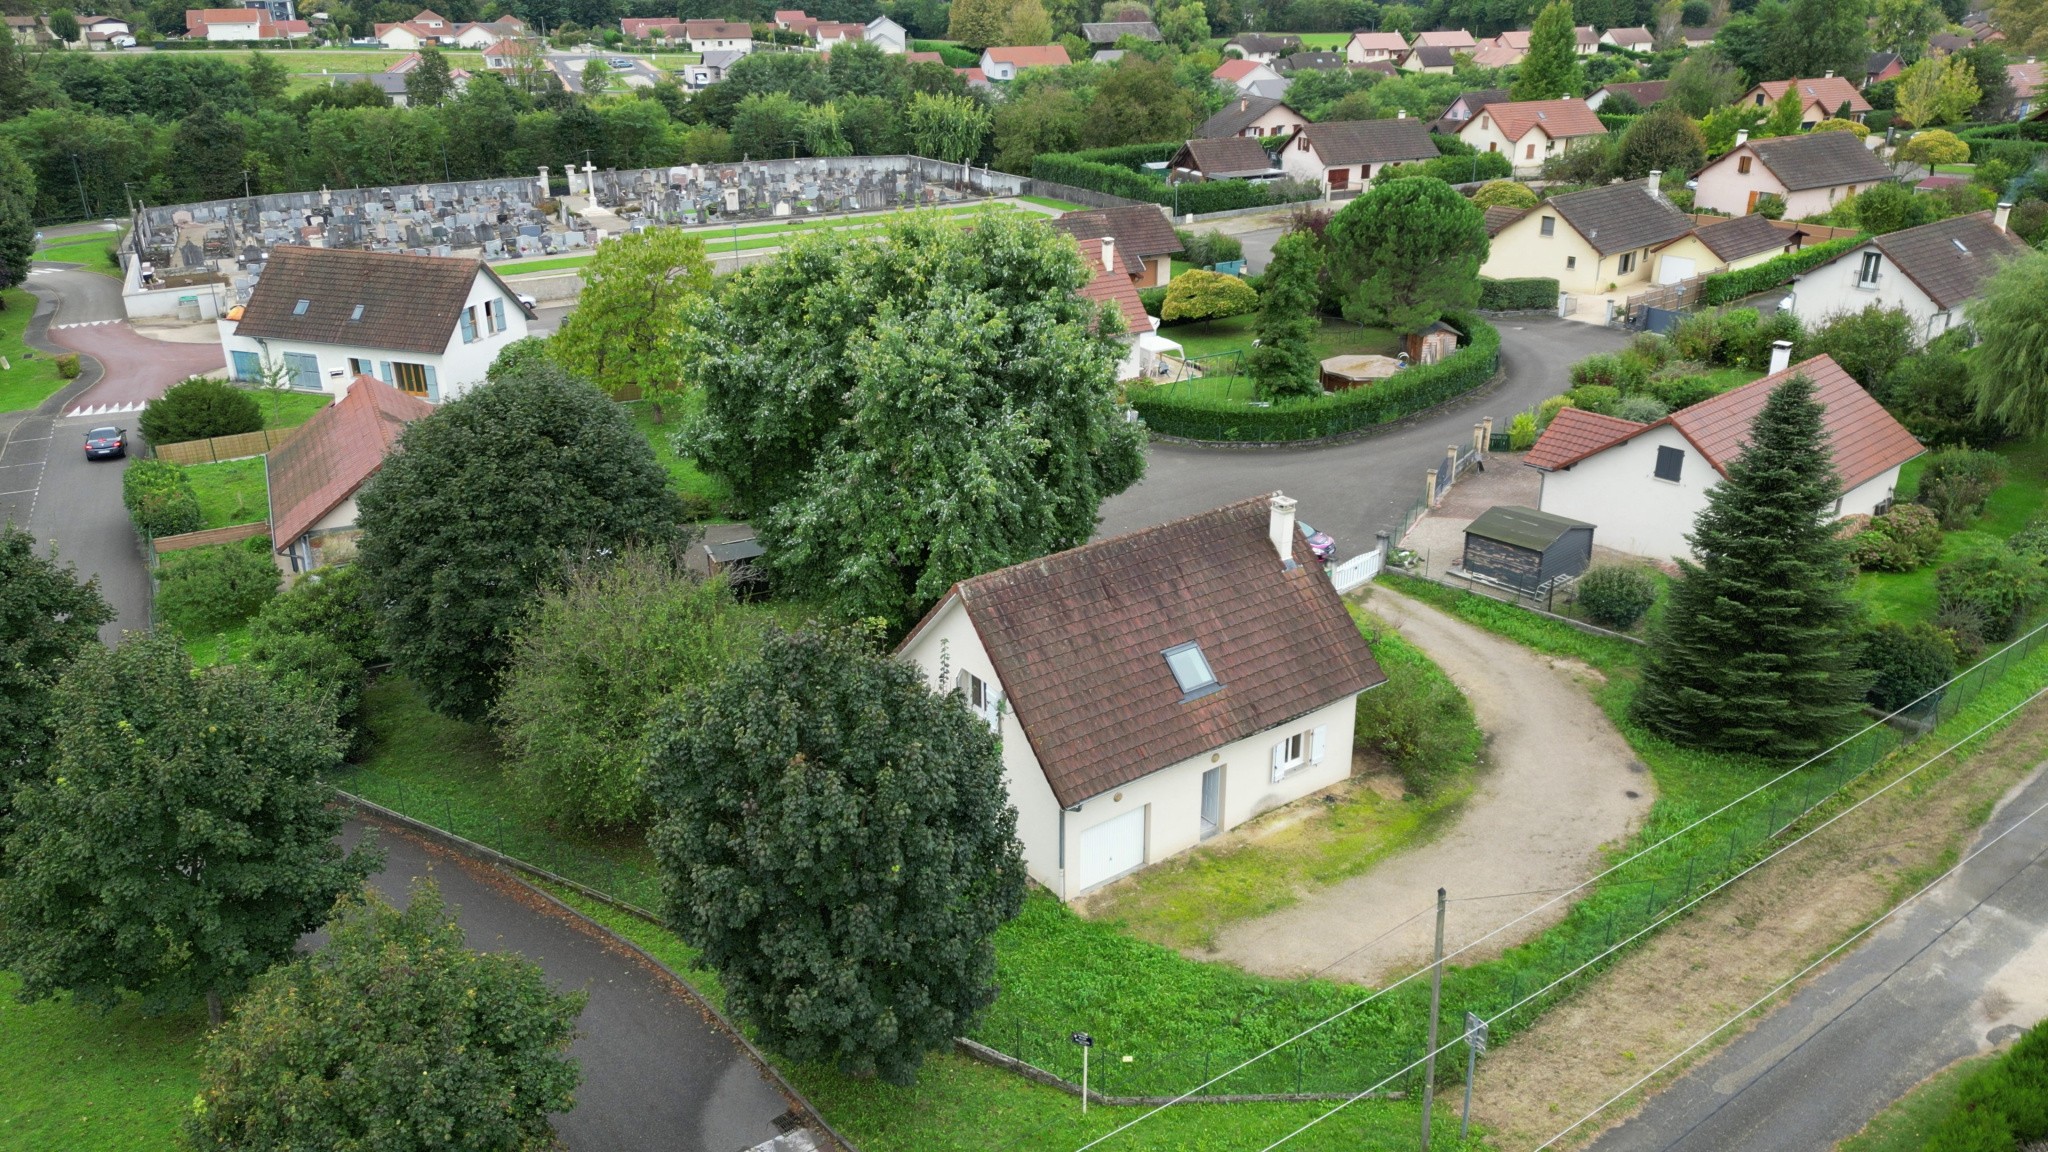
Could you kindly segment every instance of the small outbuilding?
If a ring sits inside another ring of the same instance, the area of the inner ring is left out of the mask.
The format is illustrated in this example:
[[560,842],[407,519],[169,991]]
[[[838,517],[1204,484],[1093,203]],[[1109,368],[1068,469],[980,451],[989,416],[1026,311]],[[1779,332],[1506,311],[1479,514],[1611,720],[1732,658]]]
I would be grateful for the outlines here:
[[1393,377],[1403,365],[1397,358],[1374,354],[1345,354],[1326,358],[1320,362],[1320,379],[1325,391],[1340,391],[1374,384]]
[[1476,518],[1466,529],[1463,569],[1471,576],[1528,593],[1539,593],[1562,579],[1580,576],[1590,566],[1595,525],[1522,506],[1495,506]]

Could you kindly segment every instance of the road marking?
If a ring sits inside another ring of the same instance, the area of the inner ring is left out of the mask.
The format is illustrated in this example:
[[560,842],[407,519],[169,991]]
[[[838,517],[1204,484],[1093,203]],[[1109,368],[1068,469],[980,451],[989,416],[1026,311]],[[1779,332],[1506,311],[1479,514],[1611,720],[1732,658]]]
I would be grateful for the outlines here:
[[10,496],[24,494],[33,494],[39,491],[38,487],[37,488],[25,489],[0,492],[0,497]]
[[84,322],[76,322],[52,325],[52,329],[61,330],[72,329],[122,323],[120,319],[106,319]]
[[118,404],[112,404],[74,408],[64,414],[67,419],[75,417],[126,414],[142,410],[147,402],[127,402]]

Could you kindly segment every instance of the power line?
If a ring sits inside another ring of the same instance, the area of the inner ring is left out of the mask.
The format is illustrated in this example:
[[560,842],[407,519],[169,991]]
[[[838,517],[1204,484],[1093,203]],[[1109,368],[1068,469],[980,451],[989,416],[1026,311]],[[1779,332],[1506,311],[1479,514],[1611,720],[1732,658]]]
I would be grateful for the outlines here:
[[[1602,871],[1572,887],[1560,890],[1551,898],[1502,923],[1493,929],[1445,954],[1441,962],[1446,963],[1475,948],[1524,920],[1534,916],[1650,854],[1657,851],[1743,803],[1755,797],[1828,756],[1840,750],[1872,730],[1878,728],[1931,698],[1938,699],[1941,693],[1970,673],[1967,671],[1952,677],[1898,709],[1869,724],[1818,753],[1729,801],[1661,839],[1638,850]],[[1101,1144],[1169,1108],[1188,1101],[1205,1089],[1345,1017],[1435,968],[1433,963],[1419,968],[1368,994],[1362,998],[1204,1081],[1080,1146],[1075,1152],[1084,1152]],[[2018,647],[2048,627],[2047,621],[2010,642],[1995,655],[1979,662],[1976,668],[1982,668],[1994,659]],[[1701,899],[1776,856],[1779,852],[1774,852],[1702,893]],[[1554,986],[1554,983],[1503,1010],[1503,1015]],[[1829,823],[1878,795],[1882,794],[1882,789],[1830,819]],[[1603,956],[1624,945],[1639,936],[1640,932],[1610,947]],[[1363,1097],[1364,1093],[1349,1099],[1325,1117]],[[1666,916],[1645,927],[1644,931],[1661,924],[1670,917]],[[1395,1077],[1390,1077],[1365,1092],[1375,1091]],[[1676,908],[1682,910],[1698,903],[1696,899]],[[1795,840],[1780,848],[1779,853],[1800,841]],[[1559,980],[1568,979],[1580,970],[1576,969]],[[1971,737],[1965,737],[1965,742],[1985,729],[1980,727]],[[1937,759],[1952,748],[1937,754]],[[1812,811],[1811,806],[1799,814]],[[2037,691],[2028,701],[2041,694]],[[1823,802],[1828,798],[1824,796],[1816,804]],[[1826,827],[1826,822],[1813,830]],[[2010,715],[2010,710],[1998,718]],[[1319,1123],[1321,1118],[1309,1124]],[[1451,1041],[1453,1045],[1461,1041]]]

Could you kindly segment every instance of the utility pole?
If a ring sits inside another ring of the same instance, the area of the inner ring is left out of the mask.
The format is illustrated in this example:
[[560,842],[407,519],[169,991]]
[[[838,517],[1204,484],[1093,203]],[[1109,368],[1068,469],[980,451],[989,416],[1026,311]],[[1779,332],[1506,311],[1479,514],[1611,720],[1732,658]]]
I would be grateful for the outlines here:
[[1430,1146],[1436,1053],[1438,1042],[1443,966],[1445,920],[1447,900],[1447,890],[1440,887],[1437,894],[1437,911],[1429,1022],[1424,1074],[1421,1141],[1421,1152],[1428,1152]]

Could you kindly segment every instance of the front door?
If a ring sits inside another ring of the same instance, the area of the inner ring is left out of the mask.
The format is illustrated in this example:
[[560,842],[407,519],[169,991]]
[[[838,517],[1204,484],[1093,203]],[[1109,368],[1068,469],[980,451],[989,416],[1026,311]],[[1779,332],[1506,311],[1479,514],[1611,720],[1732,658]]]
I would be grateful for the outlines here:
[[1205,840],[1220,832],[1222,766],[1216,766],[1205,771],[1201,779],[1200,837]]

